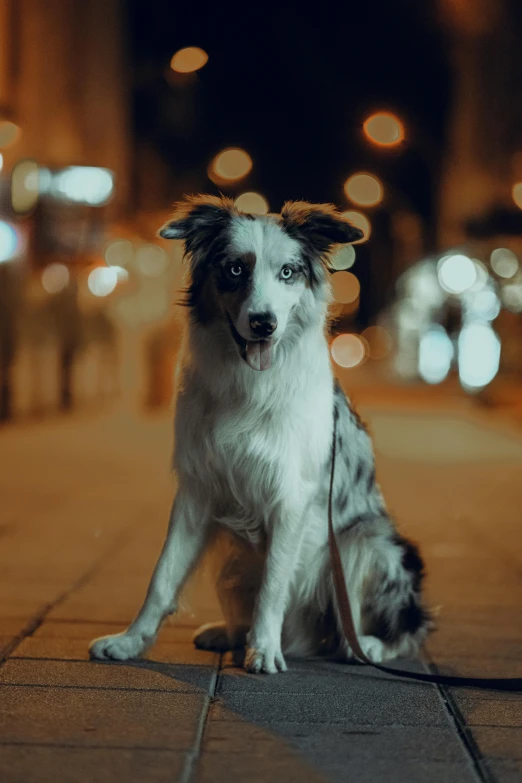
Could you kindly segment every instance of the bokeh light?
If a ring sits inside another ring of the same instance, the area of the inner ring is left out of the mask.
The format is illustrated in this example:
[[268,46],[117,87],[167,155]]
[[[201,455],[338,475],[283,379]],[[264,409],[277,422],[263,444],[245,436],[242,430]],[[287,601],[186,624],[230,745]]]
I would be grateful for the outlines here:
[[3,166],[3,156],[0,152],[0,171],[2,170]]
[[346,304],[356,301],[360,293],[360,284],[358,279],[353,273],[346,271],[340,271],[333,274],[331,278],[332,291],[335,301]]
[[235,199],[235,206],[240,210],[247,213],[260,214],[267,214],[269,210],[269,205],[265,198],[261,195],[255,192],[245,192]]
[[364,132],[367,138],[372,142],[380,146],[393,146],[404,140],[404,128],[402,123],[395,115],[385,112],[380,112],[372,115],[366,119],[363,125]]
[[52,186],[53,196],[77,203],[82,203],[93,206],[101,206],[108,201],[113,192],[114,184],[112,172],[104,168],[84,166],[71,166],[54,175]]
[[438,268],[438,274],[440,285],[449,293],[456,294],[460,294],[469,289],[477,282],[477,270],[475,265],[471,259],[464,255],[460,254],[455,254],[444,257],[439,261]]
[[337,250],[330,255],[330,263],[334,270],[346,270],[352,267],[355,262],[356,254],[354,247],[351,244],[339,246]]
[[453,345],[451,340],[443,327],[439,325],[434,325],[425,332],[421,337],[419,346],[418,365],[418,371],[421,378],[426,382],[430,384],[437,384],[443,381],[447,376],[449,372],[454,353]]
[[333,360],[340,366],[346,368],[352,368],[358,366],[364,361],[366,354],[366,348],[364,342],[358,335],[352,334],[340,334],[331,343],[330,349]]
[[239,148],[229,148],[218,154],[214,159],[211,165],[212,170],[220,179],[230,181],[240,179],[246,176],[250,171],[252,167],[252,161],[247,152]]
[[170,63],[172,70],[181,73],[190,73],[201,69],[208,61],[208,54],[202,49],[198,47],[187,47],[177,51],[173,56]]
[[392,348],[393,343],[391,335],[385,328],[378,326],[370,326],[362,332],[361,337],[366,341],[370,358],[378,360],[383,358],[389,354]]
[[359,244],[367,241],[371,234],[371,224],[368,218],[363,213],[353,210],[349,210],[342,213],[345,218],[354,226],[360,229],[364,233],[364,237],[352,244]]
[[160,275],[167,269],[168,263],[168,258],[165,250],[157,245],[151,244],[145,244],[138,248],[136,252],[136,262],[139,269],[144,275],[151,277],[156,277]]
[[0,220],[0,263],[9,261],[15,257],[17,253],[19,245],[18,235],[15,229],[7,222]]
[[4,148],[12,146],[19,138],[21,132],[19,127],[15,123],[8,121],[0,121],[0,148]]
[[514,184],[512,190],[512,195],[514,203],[522,210],[522,182],[517,182],[519,183]]
[[13,169],[11,179],[11,201],[13,209],[16,213],[23,214],[28,212],[34,208],[37,202],[39,193],[39,168],[37,162],[33,160],[22,160],[17,163]]
[[49,293],[53,294],[59,292],[67,287],[70,279],[70,273],[68,267],[61,263],[52,263],[45,267],[42,273],[41,280],[43,288]]
[[501,292],[502,301],[504,305],[510,312],[517,313],[522,313],[522,280],[518,280],[520,281],[507,284],[502,287]]
[[344,188],[346,194],[351,201],[362,206],[374,206],[381,202],[383,197],[383,188],[381,183],[375,176],[365,173],[360,173],[352,176],[345,182]]
[[505,278],[512,278],[518,270],[519,264],[517,257],[514,252],[506,248],[496,248],[491,254],[490,262],[493,269],[498,276]]
[[134,254],[134,248],[132,242],[126,239],[115,239],[108,244],[105,249],[104,256],[106,262],[108,266],[116,266],[125,267],[132,261]]
[[98,297],[103,297],[108,295],[114,291],[118,282],[118,272],[116,267],[110,266],[112,267],[98,267],[92,270],[89,275],[87,281],[88,287],[92,294]]
[[497,374],[499,368],[501,345],[498,337],[490,325],[485,323],[473,323],[464,327],[460,333],[458,342],[459,354],[459,376],[462,386],[469,389],[480,389],[489,384]]

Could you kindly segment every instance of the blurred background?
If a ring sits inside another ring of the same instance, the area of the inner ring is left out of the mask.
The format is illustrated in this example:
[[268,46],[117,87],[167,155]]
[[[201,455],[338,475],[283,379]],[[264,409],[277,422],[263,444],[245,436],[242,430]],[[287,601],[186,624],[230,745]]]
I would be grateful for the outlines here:
[[336,255],[333,282],[337,320],[333,325],[331,351],[340,377],[362,394],[464,398],[474,404],[518,405],[522,380],[522,8],[517,0],[395,0],[322,5],[314,10],[273,5],[251,14],[244,4],[177,4],[167,0],[2,0],[0,8],[0,420],[6,422],[114,406],[136,410],[168,408],[182,324],[176,304],[184,272],[181,244],[155,238],[174,201],[191,192],[225,193],[247,212],[278,212],[287,198],[334,203],[366,233],[353,252],[342,250]]

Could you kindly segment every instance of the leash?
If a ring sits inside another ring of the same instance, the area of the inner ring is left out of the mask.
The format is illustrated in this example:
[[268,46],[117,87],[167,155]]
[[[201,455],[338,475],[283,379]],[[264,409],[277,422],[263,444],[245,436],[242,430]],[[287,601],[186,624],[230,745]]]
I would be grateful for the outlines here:
[[345,580],[341,557],[333,525],[332,508],[336,447],[337,414],[334,410],[334,418],[328,510],[329,544],[335,590],[344,635],[356,657],[362,662],[376,669],[391,675],[411,680],[456,687],[468,687],[494,690],[522,692],[522,678],[490,678],[455,676],[450,676],[438,674],[418,673],[402,669],[398,669],[375,663],[369,659],[360,646],[355,628],[351,606]]

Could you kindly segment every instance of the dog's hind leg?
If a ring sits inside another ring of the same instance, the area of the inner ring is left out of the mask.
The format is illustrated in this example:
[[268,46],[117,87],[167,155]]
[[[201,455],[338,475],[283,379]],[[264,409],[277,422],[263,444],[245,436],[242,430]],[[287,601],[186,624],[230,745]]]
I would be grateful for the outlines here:
[[149,647],[153,644],[161,624],[166,616],[175,612],[180,591],[193,568],[196,564],[207,542],[209,534],[208,512],[204,505],[192,494],[180,490],[173,504],[167,537],[150,583],[145,601],[138,615],[125,632],[97,639],[92,642],[90,648],[91,658],[103,659],[127,660],[139,657]]
[[[392,522],[386,516],[378,517],[363,516],[356,519],[337,535],[354,622],[360,645],[369,658],[375,662],[382,662],[406,655],[415,655],[430,628],[430,615],[422,605],[421,588],[423,573],[423,563],[415,546],[396,532]],[[332,594],[341,640],[341,652],[348,658],[353,658],[353,654],[344,638],[336,600]]]

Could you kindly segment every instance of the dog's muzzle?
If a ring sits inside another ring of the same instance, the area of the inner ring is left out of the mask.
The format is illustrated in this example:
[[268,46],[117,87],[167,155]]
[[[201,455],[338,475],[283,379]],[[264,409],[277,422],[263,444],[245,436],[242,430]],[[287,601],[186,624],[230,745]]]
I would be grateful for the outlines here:
[[253,369],[258,371],[262,371],[267,369],[271,366],[274,341],[270,339],[265,339],[247,340],[241,336],[235,327],[228,312],[226,313],[229,326],[233,339],[238,347],[241,358]]

